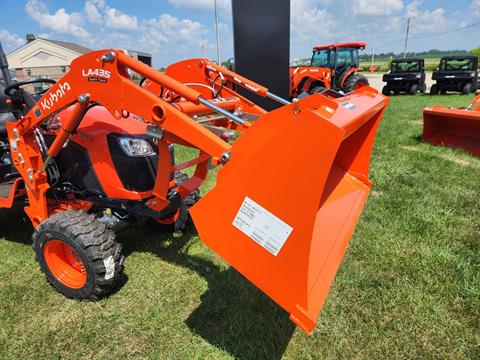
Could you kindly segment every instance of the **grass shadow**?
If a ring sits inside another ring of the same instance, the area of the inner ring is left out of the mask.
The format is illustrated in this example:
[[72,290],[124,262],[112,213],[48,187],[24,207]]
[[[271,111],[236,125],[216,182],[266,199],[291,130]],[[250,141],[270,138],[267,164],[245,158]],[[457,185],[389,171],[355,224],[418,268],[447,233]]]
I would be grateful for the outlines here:
[[4,208],[0,209],[0,239],[3,238],[8,241],[26,245],[31,245],[31,240],[34,229],[23,209],[24,204],[20,203],[16,203],[12,208]]
[[[164,239],[159,239],[157,232],[154,237],[146,231],[144,240],[140,242],[124,241],[124,252],[126,256],[134,252],[149,252],[168,262],[194,271],[208,282],[208,289],[201,297],[201,303],[190,315],[186,321],[187,326],[195,333],[216,347],[227,352],[237,359],[281,359],[296,327],[289,319],[288,314],[235,270],[231,268],[223,270],[213,262],[202,257],[188,254],[188,249],[196,236],[195,232],[185,232],[180,238],[174,238],[170,235],[165,235]],[[125,239],[132,236],[129,229],[125,234]]]

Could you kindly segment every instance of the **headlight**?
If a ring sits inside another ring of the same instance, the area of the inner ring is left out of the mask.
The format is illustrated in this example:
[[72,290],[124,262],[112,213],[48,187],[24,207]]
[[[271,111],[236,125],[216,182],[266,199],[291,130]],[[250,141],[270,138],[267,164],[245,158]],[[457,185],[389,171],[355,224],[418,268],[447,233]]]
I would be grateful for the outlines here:
[[119,138],[119,143],[121,147],[125,154],[131,157],[144,157],[151,156],[156,154],[151,145],[145,140],[140,138],[126,137]]
[[417,74],[414,76],[418,79],[420,79],[421,75],[419,74]]

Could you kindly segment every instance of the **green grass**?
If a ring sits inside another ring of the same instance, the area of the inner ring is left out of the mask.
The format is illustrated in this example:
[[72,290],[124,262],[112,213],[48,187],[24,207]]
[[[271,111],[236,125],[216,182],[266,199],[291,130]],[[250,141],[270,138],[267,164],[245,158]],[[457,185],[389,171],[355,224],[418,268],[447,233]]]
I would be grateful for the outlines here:
[[204,246],[194,233],[165,236],[145,227],[135,227],[119,235],[125,249],[127,282],[117,293],[99,302],[80,302],[66,299],[47,284],[36,263],[30,245],[31,226],[21,220],[21,212],[14,212],[3,220],[0,230],[0,313],[0,359],[119,358],[190,359],[335,359],[430,358],[453,359],[478,359],[480,355],[480,160],[460,151],[427,145],[421,142],[421,110],[424,106],[439,103],[451,106],[462,106],[469,100],[461,95],[431,96],[393,96],[378,132],[372,158],[371,177],[374,187],[318,321],[319,325],[310,337],[289,323],[287,314]]

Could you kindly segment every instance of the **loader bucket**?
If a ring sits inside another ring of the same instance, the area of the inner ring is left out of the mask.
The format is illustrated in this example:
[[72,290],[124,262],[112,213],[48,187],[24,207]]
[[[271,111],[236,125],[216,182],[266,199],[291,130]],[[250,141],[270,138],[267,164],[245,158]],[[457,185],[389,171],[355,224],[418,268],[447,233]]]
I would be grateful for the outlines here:
[[480,156],[480,111],[476,110],[447,108],[440,106],[428,107],[423,110],[424,121],[423,132],[423,140],[432,144],[457,148],[462,149],[476,156]]
[[370,156],[375,133],[389,99],[369,87],[355,90],[351,95],[333,100],[318,93],[261,116],[233,145],[230,161],[218,171],[216,186],[190,210],[200,236],[205,243],[289,313],[291,320],[308,333],[316,327],[316,321],[366,200],[371,186],[368,177]]

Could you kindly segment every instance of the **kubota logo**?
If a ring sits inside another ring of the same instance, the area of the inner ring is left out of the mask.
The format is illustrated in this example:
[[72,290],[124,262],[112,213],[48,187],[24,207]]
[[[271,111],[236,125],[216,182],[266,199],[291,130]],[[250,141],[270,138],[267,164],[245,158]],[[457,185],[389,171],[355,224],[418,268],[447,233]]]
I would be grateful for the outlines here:
[[100,69],[88,69],[86,72],[85,69],[82,69],[82,75],[85,77],[101,77],[107,79],[109,79],[111,75],[111,72],[106,70]]
[[54,104],[58,102],[65,94],[67,92],[71,90],[71,87],[68,82],[63,82],[65,83],[59,83],[58,86],[57,90],[54,91],[50,90],[49,96],[45,97],[40,103],[41,107],[42,105],[43,110],[50,110]]

